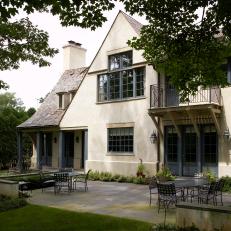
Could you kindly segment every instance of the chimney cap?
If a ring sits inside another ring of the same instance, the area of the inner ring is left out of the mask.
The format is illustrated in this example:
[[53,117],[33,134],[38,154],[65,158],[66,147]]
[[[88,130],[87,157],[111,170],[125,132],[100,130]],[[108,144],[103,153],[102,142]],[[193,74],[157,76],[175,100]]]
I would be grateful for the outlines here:
[[78,43],[72,40],[69,40],[68,43],[72,45],[75,45],[81,47],[82,44],[80,43]]

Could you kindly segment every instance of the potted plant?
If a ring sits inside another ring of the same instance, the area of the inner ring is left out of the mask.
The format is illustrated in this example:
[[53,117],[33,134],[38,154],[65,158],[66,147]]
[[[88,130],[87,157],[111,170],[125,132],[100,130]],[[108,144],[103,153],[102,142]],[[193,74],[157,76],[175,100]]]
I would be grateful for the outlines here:
[[140,159],[140,163],[138,165],[137,170],[137,174],[136,172],[137,177],[141,177],[144,178],[145,177],[144,170],[145,172],[145,167],[143,163],[142,164],[142,159]]
[[175,176],[173,176],[169,168],[165,166],[164,165],[161,169],[161,170],[158,171],[156,175],[157,178],[160,182],[171,181],[175,179]]

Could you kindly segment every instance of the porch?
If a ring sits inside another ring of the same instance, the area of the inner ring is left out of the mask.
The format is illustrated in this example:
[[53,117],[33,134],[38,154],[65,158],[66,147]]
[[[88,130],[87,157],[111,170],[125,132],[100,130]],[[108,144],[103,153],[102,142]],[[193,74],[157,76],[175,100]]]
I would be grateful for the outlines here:
[[23,164],[24,153],[23,152],[23,143],[22,139],[23,133],[27,133],[30,136],[33,147],[33,151],[31,155],[31,169],[51,169],[72,168],[78,170],[83,170],[85,167],[85,161],[87,160],[88,140],[88,136],[87,129],[61,130],[56,127],[42,127],[38,129],[17,129],[17,138],[18,142],[17,146],[18,150],[18,168],[22,170]]
[[162,153],[163,161],[171,170],[175,175],[184,176],[193,176],[209,170],[218,176],[219,144],[223,133],[220,121],[222,111],[221,96],[221,90],[219,87],[215,87],[206,89],[201,88],[195,95],[188,95],[188,102],[181,102],[178,94],[174,88],[170,87],[161,87],[153,84],[150,88],[150,108],[148,112],[154,123],[157,129],[159,137],[161,141],[162,149],[164,153]]

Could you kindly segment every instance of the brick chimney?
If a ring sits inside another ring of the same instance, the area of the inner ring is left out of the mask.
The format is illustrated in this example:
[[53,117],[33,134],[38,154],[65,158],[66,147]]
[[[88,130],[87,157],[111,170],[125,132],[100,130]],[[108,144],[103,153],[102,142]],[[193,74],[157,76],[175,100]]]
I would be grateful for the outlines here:
[[86,63],[86,49],[82,48],[80,43],[77,43],[71,40],[72,41],[68,41],[68,44],[64,46],[63,47],[63,56],[64,60],[63,61],[63,65],[64,71],[66,70],[78,68],[85,67]]

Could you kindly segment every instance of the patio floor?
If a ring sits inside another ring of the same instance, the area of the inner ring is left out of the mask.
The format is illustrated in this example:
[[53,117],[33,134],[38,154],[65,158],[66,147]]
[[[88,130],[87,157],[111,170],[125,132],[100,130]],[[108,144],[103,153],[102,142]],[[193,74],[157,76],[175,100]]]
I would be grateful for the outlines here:
[[[119,217],[123,217],[146,221],[153,223],[164,223],[164,211],[162,208],[159,214],[156,205],[157,195],[153,195],[153,203],[151,207],[149,205],[149,191],[147,185],[140,185],[125,183],[109,182],[89,181],[88,187],[89,189],[87,193],[82,189],[71,193],[63,192],[55,195],[53,188],[48,188],[43,192],[41,190],[34,190],[31,197],[28,198],[28,202],[33,204],[50,206],[51,207],[60,208],[75,211],[110,215]],[[175,223],[175,208],[170,208],[167,212],[167,223]],[[224,194],[224,204],[230,206],[231,206],[231,195]]]

